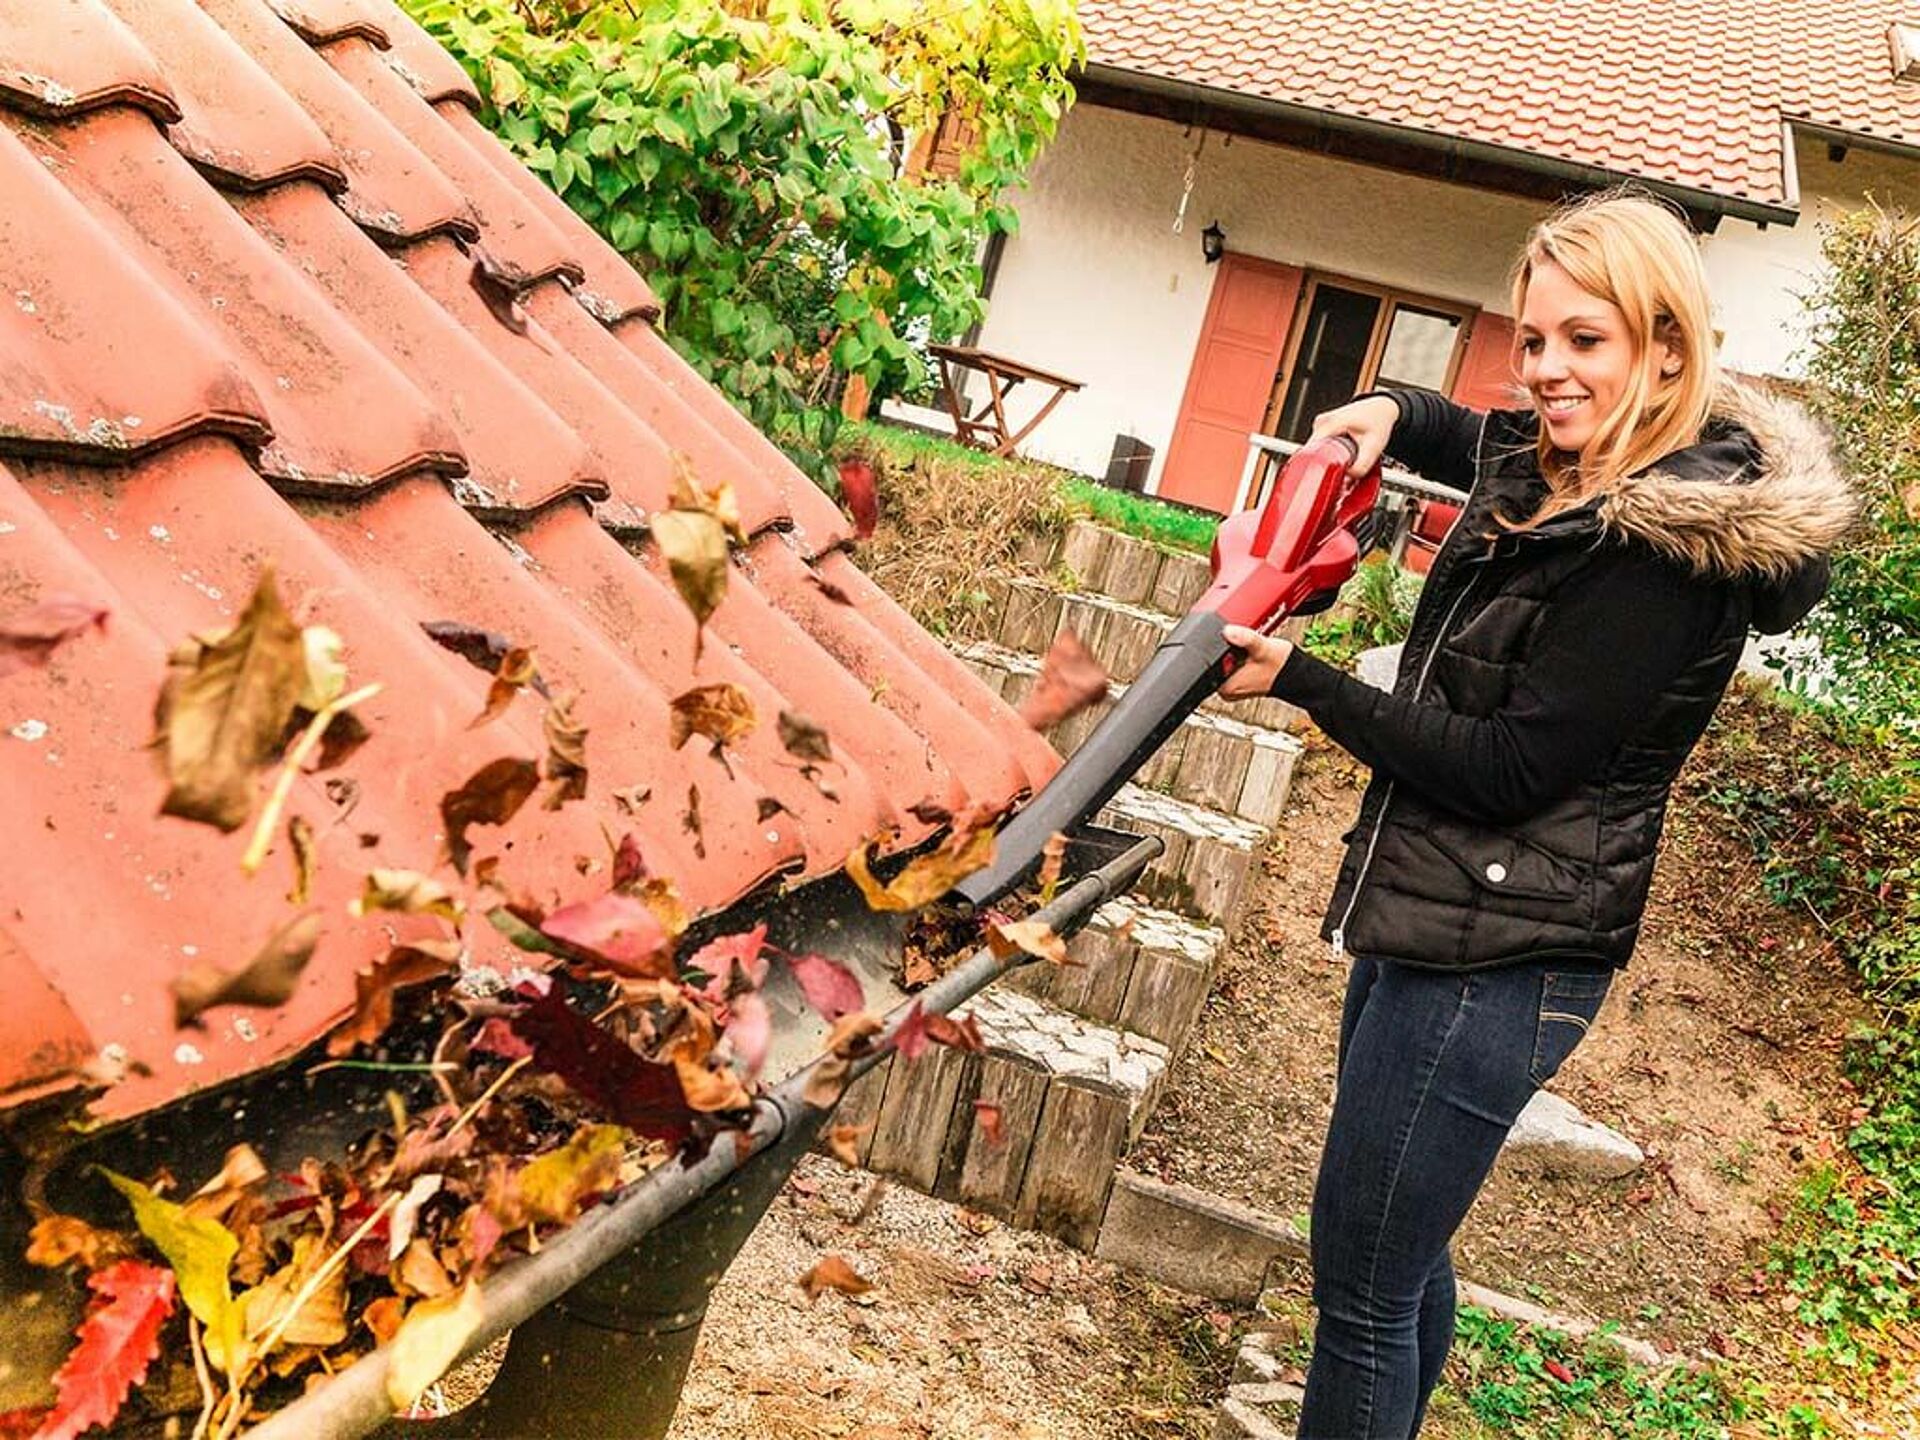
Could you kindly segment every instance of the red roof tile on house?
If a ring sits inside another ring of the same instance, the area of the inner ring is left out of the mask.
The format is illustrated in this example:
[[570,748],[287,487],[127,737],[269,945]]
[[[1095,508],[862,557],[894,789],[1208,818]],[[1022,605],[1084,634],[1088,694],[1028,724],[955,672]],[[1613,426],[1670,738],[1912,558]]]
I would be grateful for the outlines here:
[[[543,753],[537,705],[473,730],[488,678],[423,635],[422,621],[463,620],[533,646],[555,691],[577,691],[592,778],[589,799],[549,813],[530,804],[506,830],[475,832],[511,884],[553,902],[603,888],[606,836],[629,831],[697,911],[718,912],[766,882],[827,875],[868,837],[915,844],[931,831],[913,806],[1006,805],[1050,776],[1058,758],[846,559],[850,530],[838,510],[650,328],[659,308],[645,282],[482,129],[460,68],[386,0],[0,0],[0,528],[0,618],[64,591],[110,608],[110,625],[0,683],[0,986],[0,1107],[75,1086],[86,1061],[135,1062],[96,1113],[125,1116],[291,1056],[347,1013],[355,971],[386,951],[384,927],[351,921],[345,906],[373,866],[431,869],[442,846],[438,799],[492,759]],[[290,915],[283,855],[250,881],[238,872],[241,839],[156,814],[163,786],[146,743],[167,654],[186,635],[230,625],[267,562],[296,613],[345,637],[353,680],[385,688],[358,708],[373,737],[341,773],[302,779],[291,803],[320,836],[315,894],[327,931],[293,1001],[276,1011],[215,1009],[203,1030],[175,1031],[167,982],[192,964],[242,965]],[[749,536],[703,644],[645,530],[681,464],[735,489]],[[669,743],[669,699],[696,683],[745,688],[763,722],[722,760]],[[772,720],[786,708],[824,723],[843,762],[825,796],[782,750]],[[650,794],[630,815],[610,796]],[[499,288],[521,292],[503,316]]]
[[1920,84],[1893,78],[1888,27],[1917,14],[1910,0],[1560,0],[1548,5],[1517,5],[1500,0],[1376,0],[1364,5],[1302,0],[1083,0],[1080,9],[1091,64],[1542,155],[1646,180],[1780,208],[1797,208],[1782,122],[1802,121],[1871,139],[1920,147]]

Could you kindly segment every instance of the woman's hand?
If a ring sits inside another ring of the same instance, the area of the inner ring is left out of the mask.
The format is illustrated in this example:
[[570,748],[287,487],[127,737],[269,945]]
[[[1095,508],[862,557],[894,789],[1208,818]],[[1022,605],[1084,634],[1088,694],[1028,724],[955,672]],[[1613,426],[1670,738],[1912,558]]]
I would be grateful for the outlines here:
[[1275,678],[1292,653],[1292,642],[1264,635],[1247,627],[1228,625],[1221,632],[1227,643],[1246,652],[1246,660],[1227,677],[1219,692],[1223,698],[1234,700],[1260,698],[1268,694]]
[[1349,470],[1350,475],[1358,476],[1364,474],[1380,461],[1399,416],[1398,405],[1387,396],[1373,396],[1351,402],[1315,416],[1308,443],[1337,435],[1347,436],[1356,445],[1357,455]]

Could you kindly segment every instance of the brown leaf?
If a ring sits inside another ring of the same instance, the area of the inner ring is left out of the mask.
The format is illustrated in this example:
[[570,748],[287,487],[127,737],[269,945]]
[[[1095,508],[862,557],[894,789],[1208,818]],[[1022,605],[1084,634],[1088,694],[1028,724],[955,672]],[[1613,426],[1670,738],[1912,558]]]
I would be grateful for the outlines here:
[[[512,640],[503,635],[457,621],[423,622],[421,628],[434,642],[458,655],[472,665],[491,675],[497,674],[509,654],[517,648]],[[528,683],[535,692],[545,698],[550,693],[536,668]]]
[[622,813],[629,815],[637,814],[639,810],[651,797],[650,787],[637,785],[611,790],[610,796]]
[[294,865],[294,882],[286,898],[289,904],[303,907],[309,900],[316,861],[314,832],[311,823],[303,816],[295,814],[288,819],[288,838]]
[[780,801],[770,796],[759,796],[756,803],[757,820],[763,824],[781,813],[790,813]]
[[271,936],[262,949],[248,965],[237,971],[223,971],[207,964],[197,965],[175,978],[170,987],[174,996],[176,1028],[194,1024],[203,1011],[214,1006],[231,1004],[257,1008],[274,1008],[288,1001],[321,936],[321,918],[318,910],[309,910],[289,921]]
[[327,1052],[336,1058],[350,1052],[356,1045],[376,1043],[392,1022],[395,991],[444,976],[457,965],[463,946],[458,938],[440,940],[424,940],[393,948],[383,959],[355,974],[355,1013],[328,1035]]
[[57,648],[95,626],[104,633],[109,610],[66,594],[50,594],[38,604],[0,619],[0,679],[22,669],[46,665]]
[[830,1127],[828,1134],[829,1149],[836,1159],[851,1170],[861,1168],[857,1142],[865,1133],[874,1128],[872,1123],[860,1125],[838,1124]]
[[724,524],[713,515],[696,511],[672,509],[654,513],[649,524],[652,538],[668,561],[669,574],[678,593],[699,626],[703,626],[724,600],[729,568],[727,534]]
[[798,712],[782,710],[778,718],[778,732],[783,745],[789,753],[809,764],[827,764],[834,762],[829,735],[824,728]]
[[489,1183],[486,1204],[505,1230],[517,1230],[529,1224],[568,1224],[576,1218],[587,1199],[616,1187],[628,1132],[618,1125],[594,1124],[580,1127],[564,1145]]
[[465,831],[474,824],[503,825],[513,818],[538,786],[538,769],[533,761],[515,757],[503,757],[485,765],[456,790],[442,796],[441,813],[446,830],[449,855],[457,870],[464,876],[472,850]]
[[406,1307],[405,1301],[397,1295],[384,1295],[370,1302],[361,1313],[361,1320],[373,1336],[378,1345],[387,1345],[397,1332],[403,1320]]
[[268,1172],[264,1162],[250,1144],[243,1142],[228,1148],[221,1169],[195,1192],[181,1207],[190,1218],[213,1220],[225,1224],[229,1216],[251,1188],[266,1179]]
[[717,747],[733,743],[751,732],[757,724],[757,715],[750,696],[738,685],[723,682],[693,688],[674,698],[671,703],[670,744],[677,750],[693,735],[698,733]]
[[873,1284],[860,1276],[842,1256],[830,1255],[824,1257],[797,1281],[811,1300],[816,1300],[821,1293],[830,1289],[852,1296],[868,1293],[874,1288]]
[[417,1236],[411,1240],[399,1259],[389,1267],[389,1277],[397,1290],[405,1295],[433,1298],[446,1294],[453,1288],[452,1280],[425,1238]]
[[953,819],[953,811],[936,803],[922,800],[909,807],[909,813],[926,825],[937,826],[945,825]]
[[1019,711],[1021,719],[1036,731],[1044,731],[1106,697],[1109,686],[1108,674],[1074,631],[1066,628],[1057,634],[1043,661],[1041,672]]
[[1042,847],[1042,862],[1036,880],[1042,905],[1050,903],[1058,887],[1069,839],[1064,833],[1055,832]]
[[503,714],[511,705],[519,690],[533,683],[538,674],[534,653],[530,648],[512,647],[505,652],[491,682],[482,712],[469,722],[468,729],[478,728]]
[[483,246],[475,246],[472,251],[474,261],[469,278],[470,287],[480,296],[494,319],[515,335],[524,336],[528,333],[528,314],[520,302],[522,293],[530,286],[532,278],[523,268],[502,257],[495,256]]
[[320,1272],[330,1253],[322,1235],[302,1234],[294,1238],[291,1258],[287,1265],[235,1300],[244,1318],[245,1333],[258,1337],[285,1323],[277,1344],[290,1346],[307,1345],[329,1347],[346,1339],[346,1267],[334,1267],[316,1288],[308,1289],[309,1282]]
[[826,1055],[810,1069],[803,1097],[806,1103],[820,1109],[831,1109],[838,1101],[850,1077],[850,1060],[870,1052],[872,1038],[883,1030],[885,1024],[877,1017],[865,1011],[843,1016],[835,1022],[825,1044]]
[[544,802],[544,810],[553,811],[574,800],[583,799],[587,794],[588,774],[584,751],[588,730],[573,720],[572,707],[579,697],[574,693],[552,697],[543,717],[543,726],[547,742],[546,777],[552,786]]
[[725,530],[735,541],[744,544],[747,538],[742,525],[738,501],[731,482],[723,477],[709,488],[695,476],[688,458],[677,451],[674,455],[675,474],[670,493],[670,504],[674,509],[708,514],[720,522]]
[[133,1256],[137,1250],[131,1238],[118,1232],[97,1227],[77,1217],[53,1213],[42,1217],[33,1224],[25,1257],[30,1264],[51,1268],[77,1260],[81,1269],[94,1272],[117,1260]]
[[814,571],[808,570],[806,578],[827,599],[833,603],[851,607],[853,602],[849,594],[840,586],[826,579]]
[[697,785],[689,785],[687,806],[681,818],[683,830],[692,837],[696,856],[702,860],[706,858],[703,824],[700,807],[700,795]]
[[443,884],[419,872],[381,868],[370,871],[364,880],[362,892],[350,905],[351,912],[357,916],[379,911],[438,916],[457,926],[463,919],[464,907]]
[[911,860],[894,879],[882,885],[870,872],[867,845],[849,855],[845,871],[861,891],[871,909],[884,912],[904,912],[917,910],[942,897],[966,876],[992,863],[995,844],[994,832],[984,826]]
[[170,785],[160,813],[200,821],[230,832],[245,823],[253,808],[255,771],[275,759],[308,674],[302,633],[282,604],[270,566],[266,566],[245,611],[230,630],[193,639],[174,653],[156,712],[156,733]]
[[997,958],[1004,959],[1021,952],[1062,967],[1078,963],[1069,958],[1065,940],[1054,932],[1044,921],[1029,921],[992,923],[986,928],[989,947]]

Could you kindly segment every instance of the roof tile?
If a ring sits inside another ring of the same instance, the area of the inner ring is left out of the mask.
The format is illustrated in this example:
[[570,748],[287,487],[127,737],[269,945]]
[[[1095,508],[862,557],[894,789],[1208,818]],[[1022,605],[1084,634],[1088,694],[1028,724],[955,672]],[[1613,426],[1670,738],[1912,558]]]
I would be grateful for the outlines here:
[[[0,352],[0,613],[64,590],[108,606],[112,625],[0,685],[1,976],[19,1002],[0,1021],[0,1107],[73,1083],[78,1058],[115,1044],[146,1068],[95,1102],[101,1117],[127,1115],[285,1058],[327,1029],[351,1004],[354,974],[389,943],[382,928],[334,919],[291,1004],[273,1012],[214,1012],[204,1032],[175,1032],[164,980],[195,960],[239,964],[289,914],[278,883],[234,884],[234,845],[197,826],[153,816],[161,789],[142,746],[166,651],[179,636],[230,624],[263,563],[274,561],[289,601],[345,636],[355,678],[387,687],[360,709],[374,736],[339,775],[300,780],[291,801],[323,837],[317,905],[334,918],[369,865],[427,868],[439,846],[437,799],[494,757],[543,753],[537,707],[526,703],[474,730],[488,678],[424,638],[421,621],[459,619],[530,643],[589,731],[590,796],[553,813],[533,807],[481,841],[513,885],[556,902],[593,885],[609,832],[633,831],[650,865],[710,914],[775,876],[828,874],[862,840],[913,844],[931,832],[916,804],[1004,806],[1052,774],[1058,757],[848,561],[845,517],[645,322],[659,310],[646,283],[479,126],[458,68],[385,0],[281,0],[317,53],[261,0],[205,0],[224,30],[183,0],[8,7],[0,57],[42,56],[47,83],[0,91]],[[645,529],[680,463],[733,485],[753,533],[702,646]],[[723,757],[671,745],[667,696],[718,681],[746,689],[762,723]],[[781,749],[772,716],[789,708],[827,725],[838,763],[823,794]],[[510,959],[494,936],[467,935],[483,964]],[[74,944],[75,877],[85,875],[88,923]]]
[[[1667,0],[1563,0],[1546,13],[1493,0],[1377,0],[1368,6],[1334,6],[1319,0],[1083,0],[1080,12],[1092,63],[1408,127],[1434,122],[1429,92],[1483,97],[1437,111],[1446,133],[1712,194],[1748,196],[1775,209],[1789,204],[1782,117],[1920,146],[1920,87],[1893,80],[1885,38],[1891,21],[1912,13],[1911,0],[1713,0],[1683,5]],[[1647,123],[1620,123],[1626,114],[1645,115]]]

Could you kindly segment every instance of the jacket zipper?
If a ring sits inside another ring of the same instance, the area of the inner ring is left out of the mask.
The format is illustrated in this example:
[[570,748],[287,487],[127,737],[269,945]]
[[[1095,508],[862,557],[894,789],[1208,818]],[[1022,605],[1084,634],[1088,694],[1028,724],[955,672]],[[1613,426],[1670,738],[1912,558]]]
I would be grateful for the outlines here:
[[[1385,788],[1362,861],[1340,921],[1334,927],[1331,938],[1334,957],[1337,961],[1345,957],[1345,932],[1368,876],[1397,783],[1390,779]],[[1420,700],[1441,645],[1461,607],[1477,582],[1480,572],[1476,570],[1456,597],[1443,619],[1420,669],[1411,699],[1416,703]],[[1481,459],[1487,421],[1484,416],[1474,450],[1474,491],[1479,488],[1481,477]],[[1472,498],[1471,493],[1462,508],[1462,520]]]

